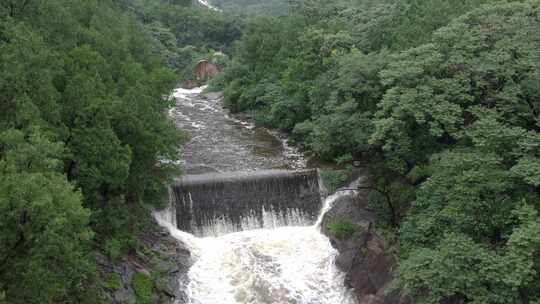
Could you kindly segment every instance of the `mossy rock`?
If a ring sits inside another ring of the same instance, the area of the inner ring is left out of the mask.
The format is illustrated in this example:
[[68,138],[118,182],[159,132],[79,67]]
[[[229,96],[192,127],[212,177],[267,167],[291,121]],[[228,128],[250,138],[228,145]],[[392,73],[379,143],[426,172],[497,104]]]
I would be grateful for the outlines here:
[[344,218],[340,219],[338,219],[333,221],[327,225],[328,230],[338,239],[343,240],[348,239],[354,236],[357,231],[357,228],[350,219]]
[[112,272],[109,277],[105,282],[104,287],[106,288],[114,291],[120,288],[121,282],[120,276],[115,272]]
[[136,295],[137,299],[137,304],[148,304],[157,302],[159,297],[157,295],[155,291],[153,279],[148,275],[144,273],[139,272],[134,275],[132,281],[132,287]]

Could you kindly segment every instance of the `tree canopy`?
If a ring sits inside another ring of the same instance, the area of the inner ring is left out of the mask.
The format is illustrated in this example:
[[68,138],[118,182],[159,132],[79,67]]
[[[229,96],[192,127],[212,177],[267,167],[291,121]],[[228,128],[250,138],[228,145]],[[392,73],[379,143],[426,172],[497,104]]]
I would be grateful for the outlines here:
[[0,5],[0,199],[0,211],[3,217],[0,223],[0,292],[8,303],[95,303],[95,297],[91,296],[96,280],[95,269],[91,251],[115,234],[120,227],[130,227],[138,221],[129,212],[137,206],[161,206],[166,198],[166,185],[176,168],[160,160],[177,160],[181,135],[166,117],[170,102],[163,98],[176,84],[176,74],[160,65],[160,59],[153,51],[153,40],[138,21],[119,10],[115,3],[108,1],[29,0],[25,1],[2,1]]
[[399,271],[395,288],[413,297],[417,303],[440,303],[451,300],[460,303],[533,303],[540,300],[540,245],[538,241],[540,217],[540,92],[539,88],[540,6],[539,1],[391,1],[358,1],[329,3],[312,0],[297,2],[286,18],[261,17],[251,22],[237,44],[225,74],[213,82],[214,86],[224,88],[226,102],[232,110],[253,113],[257,123],[285,130],[296,143],[315,156],[334,161],[361,160],[372,169],[378,191],[370,196],[370,204],[379,213],[380,229],[390,229],[396,237],[399,250]]
[[[212,81],[214,89],[223,89],[226,107],[251,114],[257,124],[286,131],[295,143],[314,156],[342,164],[361,159],[376,176],[369,204],[378,213],[378,227],[395,235],[399,264],[394,288],[412,297],[416,303],[540,303],[540,84],[540,2],[501,0],[344,0],[340,1],[300,0],[288,1],[285,9],[251,18],[199,8],[184,0],[0,0],[0,215],[0,303],[96,303],[96,268],[91,254],[142,228],[139,213],[165,204],[167,184],[178,170],[175,164],[182,135],[165,116],[172,102],[165,98],[180,81],[189,78],[194,62],[223,53],[225,71]],[[221,5],[246,6],[259,1],[220,1]]]

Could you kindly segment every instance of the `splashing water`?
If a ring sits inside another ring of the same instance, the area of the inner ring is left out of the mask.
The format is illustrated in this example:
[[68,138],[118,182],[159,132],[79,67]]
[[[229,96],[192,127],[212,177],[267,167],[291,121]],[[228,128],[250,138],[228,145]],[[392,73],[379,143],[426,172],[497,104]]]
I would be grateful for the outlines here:
[[[215,237],[196,237],[189,233],[177,229],[175,205],[153,214],[160,225],[168,229],[172,236],[189,246],[194,262],[187,275],[187,285],[183,286],[188,294],[188,304],[356,304],[353,293],[343,285],[344,274],[333,264],[337,253],[328,240],[319,230],[322,217],[336,199],[349,193],[342,192],[326,198],[315,225],[300,227],[285,227],[235,232]],[[265,169],[303,169],[306,163],[301,154],[268,132],[234,118],[222,106],[220,100],[204,99],[199,95],[202,88],[191,90],[177,89],[173,95],[177,105],[168,113],[178,126],[192,135],[183,152],[187,173],[196,174],[209,172],[250,171]]]
[[[172,235],[190,246],[196,261],[188,273],[189,282],[186,286],[190,304],[356,304],[352,292],[343,286],[343,275],[333,263],[337,252],[331,246],[327,238],[319,232],[319,226],[297,227],[283,227],[271,230],[267,229],[237,232],[214,238],[197,238],[188,233],[180,231],[174,226],[174,213],[169,209],[154,214],[159,224],[169,229]],[[332,195],[325,203],[324,211],[337,197]]]

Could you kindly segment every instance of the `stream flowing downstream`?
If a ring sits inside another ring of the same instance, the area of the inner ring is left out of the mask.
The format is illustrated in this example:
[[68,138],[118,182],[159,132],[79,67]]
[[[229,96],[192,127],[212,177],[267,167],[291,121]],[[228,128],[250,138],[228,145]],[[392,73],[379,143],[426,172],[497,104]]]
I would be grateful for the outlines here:
[[[185,286],[190,304],[354,304],[353,294],[343,284],[344,274],[335,267],[334,260],[337,253],[331,246],[328,239],[319,232],[319,224],[324,212],[338,196],[334,195],[324,199],[318,218],[306,217],[302,213],[290,212],[287,222],[275,221],[272,229],[261,229],[241,231],[231,230],[218,235],[197,236],[177,229],[177,212],[174,205],[154,214],[159,224],[167,228],[173,236],[189,246],[195,262],[189,271]],[[205,98],[200,96],[201,88],[192,90],[179,89],[175,91],[176,106],[169,114],[179,128],[186,131],[191,138],[182,151],[184,170],[189,174],[204,174],[275,169],[300,170],[307,166],[303,156],[270,132],[234,118],[222,106],[220,98]],[[191,201],[187,205],[191,207],[198,202]],[[288,226],[291,222],[303,226]]]

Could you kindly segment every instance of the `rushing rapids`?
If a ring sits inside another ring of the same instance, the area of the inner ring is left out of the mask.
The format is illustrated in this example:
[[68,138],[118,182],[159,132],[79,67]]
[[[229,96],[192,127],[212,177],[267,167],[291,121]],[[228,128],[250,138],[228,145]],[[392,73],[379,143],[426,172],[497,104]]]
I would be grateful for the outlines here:
[[[320,184],[316,170],[289,171],[303,168],[305,163],[299,154],[267,131],[259,129],[231,117],[222,107],[219,99],[203,99],[197,90],[178,90],[175,95],[178,106],[170,112],[177,125],[188,131],[191,138],[183,152],[186,167],[189,175],[180,179],[170,187],[170,207],[154,214],[160,225],[168,228],[172,235],[190,246],[195,262],[188,273],[184,284],[191,304],[355,304],[352,294],[343,284],[343,275],[334,264],[336,252],[331,246],[327,238],[319,232],[319,223],[323,213],[339,195],[330,196],[321,203]],[[240,173],[222,173],[229,171],[244,171]]]

